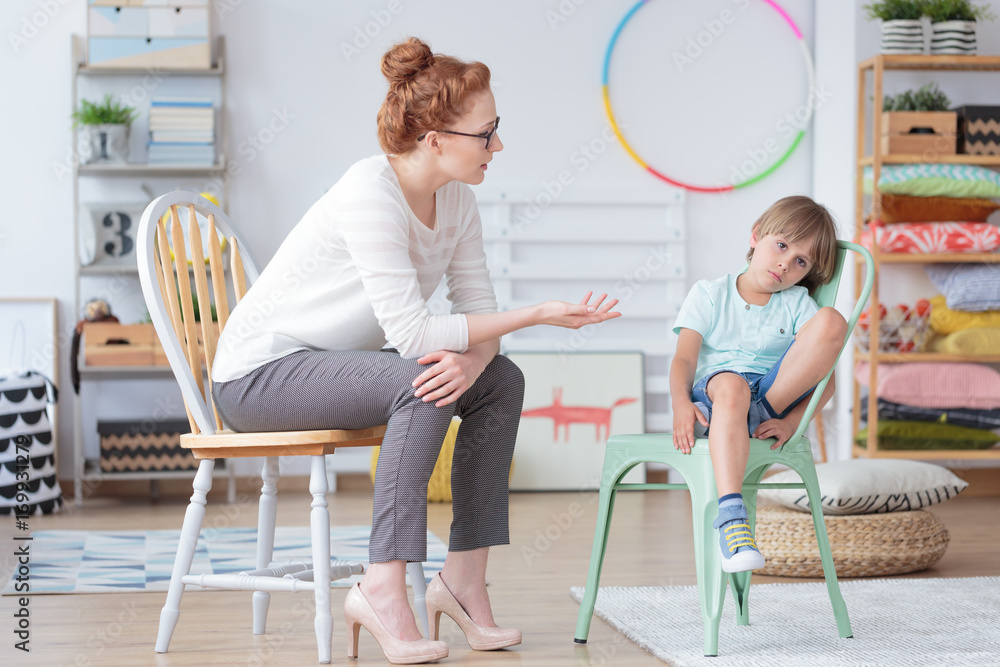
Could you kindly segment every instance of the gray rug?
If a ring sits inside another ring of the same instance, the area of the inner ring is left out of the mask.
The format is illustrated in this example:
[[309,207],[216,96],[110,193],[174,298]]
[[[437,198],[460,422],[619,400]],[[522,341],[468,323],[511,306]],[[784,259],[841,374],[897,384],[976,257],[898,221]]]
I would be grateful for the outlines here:
[[[735,625],[735,605],[728,591],[720,626],[718,658],[703,656],[703,630],[696,587],[600,587],[596,604],[596,614],[648,652],[675,667],[983,667],[1000,665],[1000,577],[945,579],[883,579],[840,582],[850,615],[854,639],[839,638],[825,583],[765,584],[751,586],[749,627]],[[579,603],[584,589],[574,586],[570,593]]]

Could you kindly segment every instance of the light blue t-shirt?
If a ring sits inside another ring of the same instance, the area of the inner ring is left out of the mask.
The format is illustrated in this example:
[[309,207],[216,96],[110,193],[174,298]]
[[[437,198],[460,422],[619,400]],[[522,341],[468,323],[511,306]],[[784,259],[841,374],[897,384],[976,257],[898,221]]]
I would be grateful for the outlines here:
[[691,329],[702,335],[703,340],[698,359],[695,382],[712,372],[723,370],[766,374],[778,361],[792,342],[794,336],[819,309],[804,286],[796,286],[774,293],[765,306],[750,305],[741,298],[736,286],[737,274],[729,274],[714,280],[701,280],[693,286],[680,309],[673,331],[678,334],[681,328]]

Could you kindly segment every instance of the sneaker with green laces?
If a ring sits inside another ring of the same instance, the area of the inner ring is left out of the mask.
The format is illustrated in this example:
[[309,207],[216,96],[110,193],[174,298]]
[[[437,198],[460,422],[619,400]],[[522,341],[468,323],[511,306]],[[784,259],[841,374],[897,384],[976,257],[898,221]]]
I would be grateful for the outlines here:
[[762,568],[765,564],[765,559],[757,548],[749,523],[749,518],[745,505],[721,507],[718,516],[712,526],[720,531],[720,549],[722,556],[722,570],[728,573],[748,571]]

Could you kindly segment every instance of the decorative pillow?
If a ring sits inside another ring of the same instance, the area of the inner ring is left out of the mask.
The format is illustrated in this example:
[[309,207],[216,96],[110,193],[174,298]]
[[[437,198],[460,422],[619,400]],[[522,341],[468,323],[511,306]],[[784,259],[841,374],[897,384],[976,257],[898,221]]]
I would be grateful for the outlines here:
[[[955,496],[969,485],[945,468],[933,464],[907,460],[869,459],[850,460],[818,464],[816,468],[822,499],[823,514],[832,515],[863,514],[914,510],[943,502]],[[809,500],[804,489],[773,490],[765,489],[758,492],[760,497],[792,509],[810,512]],[[798,474],[790,470],[765,478],[766,483],[792,483],[800,481]]]
[[930,317],[930,328],[940,334],[948,334],[958,331],[977,328],[991,328],[1000,327],[1000,310],[995,310],[973,313],[947,308],[946,299],[943,295],[938,295],[930,299],[932,307]]
[[[988,449],[1000,440],[1000,436],[991,431],[941,423],[901,421],[879,421],[877,430],[879,450],[969,450]],[[863,428],[855,437],[855,442],[862,447],[866,447],[868,428]]]
[[[880,398],[877,402],[879,419],[902,421],[922,421],[946,423],[980,429],[1000,429],[1000,410],[981,410],[965,408],[925,408],[893,403]],[[868,401],[864,399],[861,403],[861,419],[867,422],[868,412]]]
[[986,327],[963,330],[955,332],[942,337],[935,337],[932,342],[932,349],[938,352],[968,356],[995,355],[1000,349],[1000,328],[994,327]]
[[887,224],[913,222],[937,222],[960,221],[985,222],[991,213],[1000,208],[1000,204],[984,198],[924,197],[914,197],[902,195],[883,194],[881,220]]
[[[927,164],[885,165],[881,167],[879,186],[880,192],[894,194],[928,197],[941,196],[959,198],[993,198],[1000,197],[1000,174],[987,168],[973,165],[947,164]],[[871,193],[873,176],[871,166],[864,171],[864,191]]]
[[952,309],[979,312],[1000,309],[1000,264],[927,264],[924,269],[936,288],[945,295],[947,306]]
[[871,234],[873,231],[880,252],[917,254],[936,253],[975,253],[992,252],[1000,247],[1000,227],[982,222],[924,222],[887,225],[874,223],[862,233],[861,243],[871,251]]
[[[928,408],[947,408],[1000,409],[1000,372],[983,364],[956,362],[917,362],[898,364],[879,364],[876,390],[879,397],[895,403]],[[855,376],[860,384],[867,387],[869,380],[869,366],[867,362],[859,362],[856,366]]]

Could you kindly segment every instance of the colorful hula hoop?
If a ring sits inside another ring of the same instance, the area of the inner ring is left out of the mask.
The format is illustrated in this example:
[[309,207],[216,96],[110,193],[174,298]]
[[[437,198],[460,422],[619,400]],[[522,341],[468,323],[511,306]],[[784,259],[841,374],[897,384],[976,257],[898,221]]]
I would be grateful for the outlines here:
[[624,27],[649,0],[639,0],[627,13],[615,29],[607,49],[603,65],[602,86],[604,106],[610,124],[615,134],[628,154],[649,173],[670,184],[692,191],[711,193],[731,191],[749,186],[761,180],[773,172],[786,161],[800,143],[811,120],[813,108],[811,97],[815,87],[815,76],[812,58],[803,36],[795,23],[783,8],[772,0],[762,0],[780,15],[791,29],[799,45],[805,62],[809,85],[809,92],[806,105],[807,113],[802,129],[797,134],[791,145],[777,161],[760,173],[738,184],[712,187],[694,185],[676,180],[665,175],[644,161],[626,140],[617,124],[612,108],[609,91],[609,73],[610,63],[614,48]]

